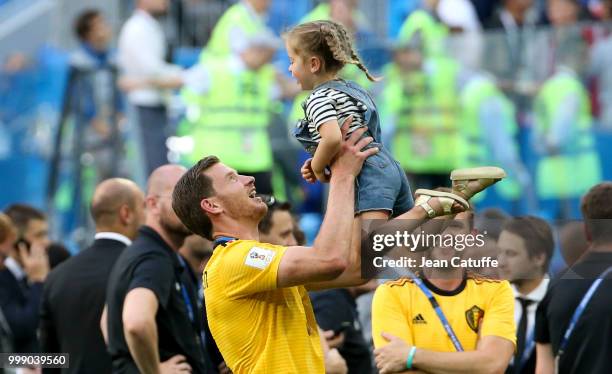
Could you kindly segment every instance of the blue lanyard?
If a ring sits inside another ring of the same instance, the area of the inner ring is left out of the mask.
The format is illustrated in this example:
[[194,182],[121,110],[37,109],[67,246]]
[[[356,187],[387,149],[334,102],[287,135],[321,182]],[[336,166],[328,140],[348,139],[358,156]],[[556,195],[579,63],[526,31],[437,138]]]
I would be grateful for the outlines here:
[[[181,292],[185,303],[187,307],[188,315],[192,323],[194,322],[195,318],[194,312],[193,305],[189,297],[188,292],[183,282],[181,281],[180,280],[181,288]],[[186,267],[187,265],[182,257],[178,254],[177,255],[178,259],[184,269],[184,271],[187,271]]]
[[535,346],[534,331],[533,327],[532,329],[527,336],[525,344],[525,348],[523,352],[522,356],[520,359],[519,367],[522,369],[529,359],[532,352]]
[[238,240],[238,239],[234,237],[224,236],[220,236],[216,238],[215,239],[213,243],[213,249],[220,245],[226,246],[225,245],[228,243],[232,241]]
[[451,340],[457,352],[463,352],[464,350],[461,344],[449,323],[437,301],[432,293],[422,281],[422,280],[413,274],[413,280],[425,295],[427,297],[439,318],[447,334]]
[[580,303],[574,313],[571,319],[568,327],[564,334],[560,343],[559,348],[557,355],[560,356],[563,354],[568,342],[571,335],[572,334],[578,320],[595,292],[598,288],[605,277],[612,271],[612,267],[609,267],[593,282],[587,292],[583,297]]
[[[193,305],[187,291],[186,287],[181,280],[181,293],[187,308],[189,318],[193,325],[195,322],[195,317]],[[205,350],[205,344],[206,340],[204,330],[199,328],[197,325],[199,331],[199,335],[201,347],[201,349]],[[183,267],[185,272],[187,265],[181,255],[177,254],[179,261]],[[196,297],[200,298],[203,302],[203,292]]]

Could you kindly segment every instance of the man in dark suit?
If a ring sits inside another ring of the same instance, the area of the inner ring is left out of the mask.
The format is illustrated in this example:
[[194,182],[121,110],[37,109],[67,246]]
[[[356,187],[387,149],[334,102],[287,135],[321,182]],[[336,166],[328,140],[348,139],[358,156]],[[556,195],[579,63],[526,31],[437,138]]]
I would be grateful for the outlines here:
[[36,333],[39,322],[38,314],[42,291],[44,282],[49,272],[49,263],[45,248],[48,243],[46,219],[41,212],[27,205],[15,204],[6,209],[6,215],[2,215],[3,226],[10,226],[7,236],[4,240],[2,253],[4,258],[0,273],[0,306],[2,310],[7,324],[12,333],[13,352],[23,353],[40,351]]
[[106,288],[109,274],[118,257],[136,236],[140,225],[144,222],[144,194],[133,181],[118,178],[102,181],[97,187],[92,198],[91,211],[96,227],[95,241],[90,247],[61,264],[50,273],[44,288],[41,309],[41,341],[44,352],[64,352],[70,354],[70,368],[61,370],[64,373],[111,373],[111,358],[107,352],[100,327],[100,321],[106,297]]
[[[2,213],[0,213],[0,271],[5,270],[4,261],[9,254],[15,240],[16,236],[15,230],[9,217]],[[0,352],[13,352],[13,341],[11,329],[1,308],[0,309]]]

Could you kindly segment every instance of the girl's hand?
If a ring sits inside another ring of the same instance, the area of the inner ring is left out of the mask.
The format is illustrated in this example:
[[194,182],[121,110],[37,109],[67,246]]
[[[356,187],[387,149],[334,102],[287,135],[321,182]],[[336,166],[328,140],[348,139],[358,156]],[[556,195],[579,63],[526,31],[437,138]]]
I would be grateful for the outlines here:
[[313,158],[310,158],[306,160],[301,168],[301,172],[303,179],[307,182],[312,184],[316,182],[317,181],[317,177],[316,177],[311,165],[312,159]]
[[331,173],[328,168],[324,168],[321,172],[315,171],[314,172],[316,179],[322,183],[329,183],[331,178]]

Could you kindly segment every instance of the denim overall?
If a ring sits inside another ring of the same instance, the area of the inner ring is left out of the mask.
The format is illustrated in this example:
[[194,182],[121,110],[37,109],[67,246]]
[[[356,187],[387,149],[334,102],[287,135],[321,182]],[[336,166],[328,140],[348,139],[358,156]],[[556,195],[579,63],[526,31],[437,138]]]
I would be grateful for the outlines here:
[[[408,181],[403,169],[381,142],[381,132],[379,122],[379,116],[375,104],[369,94],[355,83],[343,80],[332,80],[317,86],[316,90],[320,89],[329,88],[345,93],[361,102],[366,106],[365,119],[368,129],[362,137],[372,136],[373,140],[366,148],[377,147],[380,152],[367,158],[356,181],[355,196],[355,214],[367,211],[380,210],[390,211],[392,217],[399,215],[409,210],[413,205],[413,200]],[[314,155],[318,143],[312,139],[307,119],[301,119],[294,130],[294,135],[310,155]],[[305,101],[302,106],[306,117]]]

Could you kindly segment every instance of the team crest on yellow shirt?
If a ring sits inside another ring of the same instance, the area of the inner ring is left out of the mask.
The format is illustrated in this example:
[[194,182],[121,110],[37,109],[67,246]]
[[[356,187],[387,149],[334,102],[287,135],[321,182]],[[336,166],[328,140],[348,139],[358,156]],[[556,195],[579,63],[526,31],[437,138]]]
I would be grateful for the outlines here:
[[473,331],[477,333],[484,315],[484,310],[475,305],[469,309],[465,312],[466,320],[468,325]]

